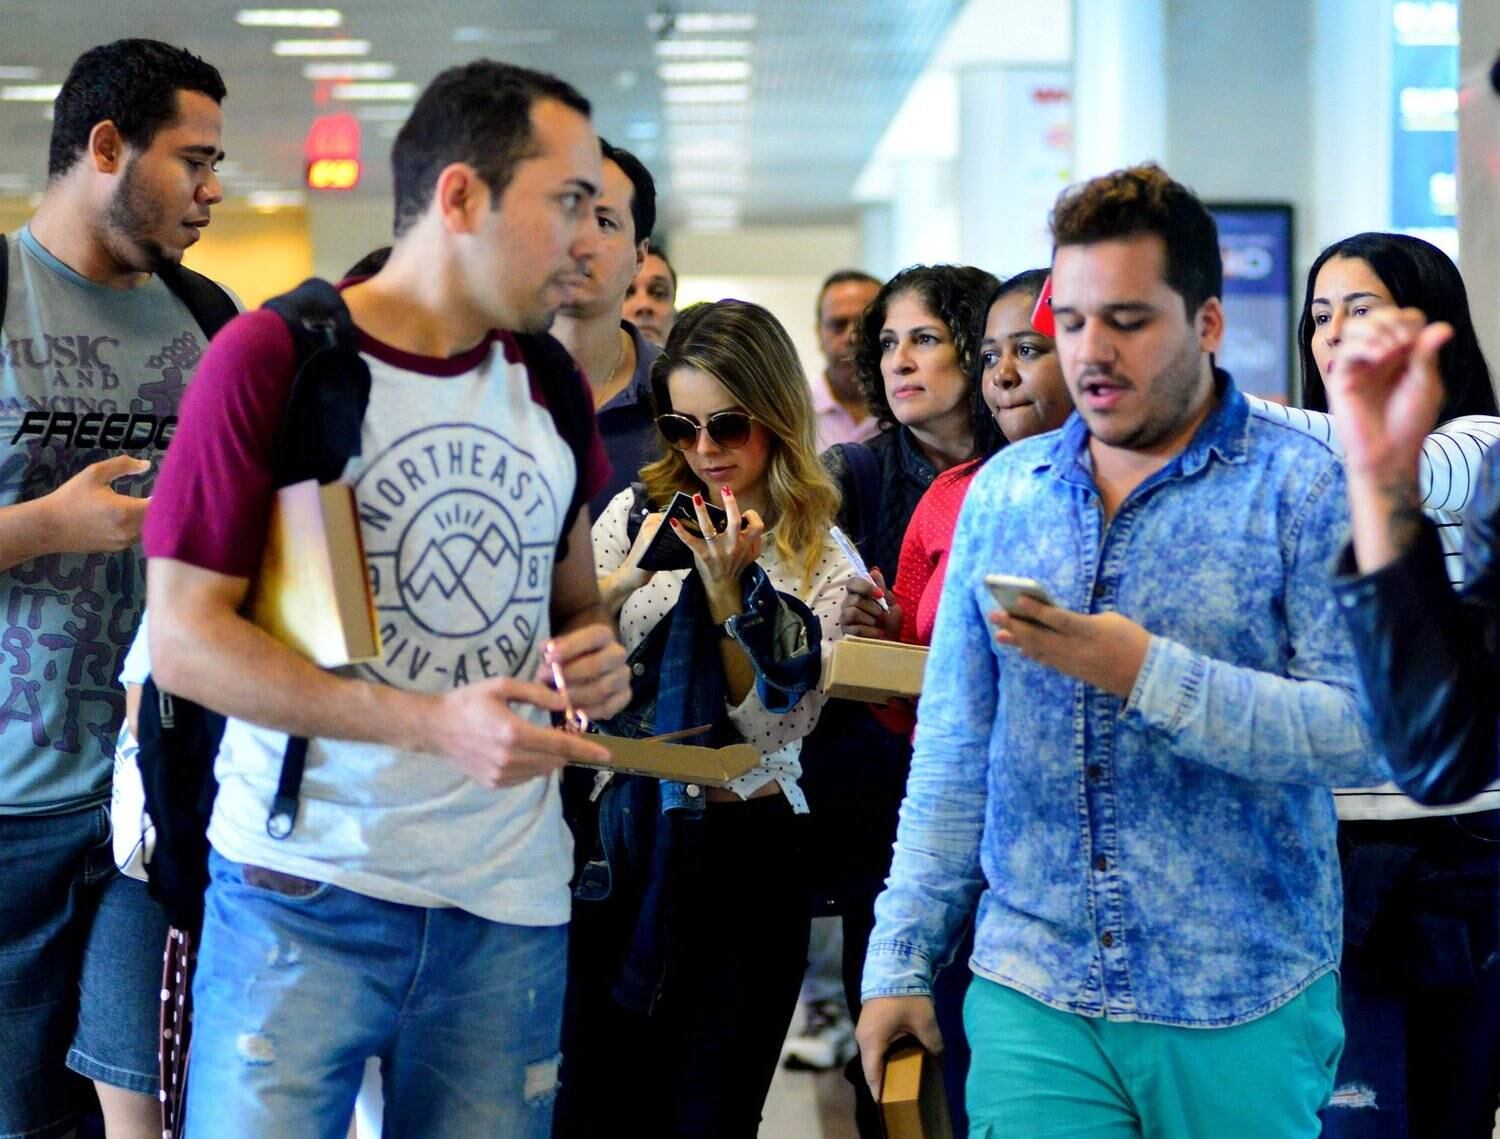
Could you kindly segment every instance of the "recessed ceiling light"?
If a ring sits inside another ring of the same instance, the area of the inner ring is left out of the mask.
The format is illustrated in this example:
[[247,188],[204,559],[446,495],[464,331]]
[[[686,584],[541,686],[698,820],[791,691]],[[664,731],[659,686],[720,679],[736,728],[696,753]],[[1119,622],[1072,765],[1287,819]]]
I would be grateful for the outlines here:
[[355,112],[356,117],[362,121],[375,122],[404,122],[410,115],[413,108],[411,104],[401,105],[375,105],[358,108]]
[[312,39],[308,40],[279,40],[272,46],[273,54],[280,57],[353,56],[368,55],[371,46],[369,41],[353,39]]
[[28,81],[37,79],[40,74],[40,69],[33,66],[0,66],[0,80],[15,81]]
[[627,137],[636,141],[642,141],[656,139],[661,135],[661,125],[652,120],[646,119],[639,119],[631,122],[627,125],[626,132]]
[[663,101],[669,105],[710,104],[730,104],[747,102],[750,98],[750,88],[748,84],[703,84],[686,86],[665,86],[662,91]]
[[698,82],[746,82],[750,80],[752,72],[751,64],[747,61],[678,61],[661,63],[657,70],[658,77],[665,83]]
[[553,43],[557,38],[557,30],[540,28],[526,29],[501,29],[473,26],[455,27],[452,38],[453,42],[463,44],[490,44],[506,46],[535,46]]
[[706,191],[732,193],[744,192],[749,182],[743,171],[723,169],[674,169],[671,174],[671,183],[673,191],[679,194]]
[[415,99],[419,93],[418,85],[413,82],[353,82],[334,85],[331,92],[333,98],[337,100],[354,101],[366,100],[373,101],[410,101]]
[[655,42],[654,49],[659,57],[666,59],[733,59],[750,57],[753,49],[752,42],[743,40],[701,40],[663,39]]
[[53,102],[62,88],[60,84],[44,85],[15,85],[0,87],[0,101],[35,102]]
[[704,35],[745,33],[755,30],[758,18],[752,13],[716,13],[698,12],[694,13],[678,13],[671,21],[671,27],[678,35]]
[[632,69],[623,69],[615,74],[615,84],[621,91],[631,91],[639,84],[639,73]]
[[239,25],[249,27],[295,28],[334,28],[342,25],[343,17],[339,10],[324,8],[283,8],[275,9],[266,8],[262,9],[243,9],[237,12],[235,19]]
[[386,62],[374,62],[356,61],[342,62],[315,62],[304,65],[303,76],[310,80],[387,80],[393,78],[397,70],[396,64]]

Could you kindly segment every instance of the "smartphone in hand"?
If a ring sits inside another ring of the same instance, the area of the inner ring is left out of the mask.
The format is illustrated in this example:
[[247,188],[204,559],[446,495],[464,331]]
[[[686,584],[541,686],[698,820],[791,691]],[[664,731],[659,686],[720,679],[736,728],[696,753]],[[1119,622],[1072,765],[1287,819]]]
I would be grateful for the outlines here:
[[1008,613],[1013,612],[1017,599],[1021,596],[1027,596],[1044,604],[1054,606],[1058,604],[1044,584],[1032,578],[995,574],[987,574],[984,579],[985,585],[998,606]]
[[[691,552],[672,530],[669,522],[674,518],[695,536],[701,536],[692,497],[684,492],[678,492],[669,503],[665,517],[655,536],[642,555],[638,563],[639,569],[652,571],[690,569],[694,566]],[[727,525],[727,514],[723,509],[705,501],[705,509],[716,532],[722,532]]]

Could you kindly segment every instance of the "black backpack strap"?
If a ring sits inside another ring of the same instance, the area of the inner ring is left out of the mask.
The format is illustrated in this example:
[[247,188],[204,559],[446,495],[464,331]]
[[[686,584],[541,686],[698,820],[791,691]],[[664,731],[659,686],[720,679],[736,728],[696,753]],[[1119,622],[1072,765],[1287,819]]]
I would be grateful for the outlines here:
[[183,303],[206,336],[211,339],[220,329],[238,314],[237,306],[228,293],[220,286],[207,277],[180,265],[165,265],[159,271],[160,277],[167,286]]
[[351,314],[334,284],[314,277],[292,291],[267,301],[265,307],[277,313],[287,326],[295,348],[296,370],[274,450],[274,483],[278,488],[313,478],[324,484],[340,479],[349,460],[361,454],[361,430],[369,399],[371,376],[358,348],[358,338]]
[[559,561],[567,556],[567,538],[580,511],[588,500],[585,478],[595,430],[594,408],[591,401],[585,397],[585,386],[576,364],[565,348],[550,334],[518,334],[514,337],[520,349],[529,374],[535,378],[558,431],[573,453],[577,474],[573,496],[566,513],[558,548]]
[[[340,479],[349,460],[361,453],[361,431],[370,393],[371,379],[368,367],[359,353],[357,334],[350,313],[337,289],[329,282],[314,278],[281,296],[267,300],[265,307],[277,313],[286,324],[294,343],[296,368],[274,451],[274,482],[277,488],[312,479],[325,483]],[[300,804],[300,791],[309,743],[305,737],[289,736],[283,756],[277,788],[266,822],[267,835],[280,841],[293,831]]]

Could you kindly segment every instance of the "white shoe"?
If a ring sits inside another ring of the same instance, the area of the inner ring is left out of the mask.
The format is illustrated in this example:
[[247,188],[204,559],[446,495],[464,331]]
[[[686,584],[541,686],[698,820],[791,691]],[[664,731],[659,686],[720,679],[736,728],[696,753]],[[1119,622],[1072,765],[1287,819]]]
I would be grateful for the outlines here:
[[852,1023],[838,1000],[825,1000],[806,1006],[805,1024],[801,1033],[788,1039],[783,1048],[782,1063],[792,1069],[828,1070],[843,1066],[856,1055],[857,1050]]

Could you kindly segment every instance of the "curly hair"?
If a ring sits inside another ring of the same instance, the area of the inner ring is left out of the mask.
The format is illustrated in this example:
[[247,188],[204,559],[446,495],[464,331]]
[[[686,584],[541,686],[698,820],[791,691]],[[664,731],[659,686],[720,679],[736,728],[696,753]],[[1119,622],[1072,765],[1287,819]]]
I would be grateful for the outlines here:
[[[771,441],[765,476],[771,507],[766,523],[779,555],[791,565],[800,565],[803,591],[810,587],[841,504],[838,490],[818,456],[815,418],[809,389],[795,349],[785,329],[769,311],[751,302],[730,299],[692,305],[680,314],[651,372],[652,395],[657,415],[671,411],[669,376],[682,367],[704,372],[722,384],[739,406],[770,431]],[[651,503],[664,507],[676,492],[701,493],[704,489],[682,452],[663,444],[661,456],[640,471]]]
[[1208,299],[1223,296],[1223,271],[1216,222],[1195,194],[1152,162],[1110,173],[1069,187],[1059,196],[1050,217],[1055,248],[1147,235],[1159,236],[1165,247],[1164,281],[1183,298],[1189,319],[1194,316]]
[[980,393],[982,372],[978,350],[991,301],[1001,282],[992,274],[971,266],[941,265],[916,265],[903,270],[885,284],[862,316],[855,337],[855,369],[868,405],[882,431],[898,426],[886,393],[881,368],[880,334],[891,302],[902,294],[914,295],[930,314],[942,322],[952,338],[959,367],[969,383],[971,397],[968,403],[975,444],[971,458],[992,454],[1004,443],[997,426],[984,407]]

